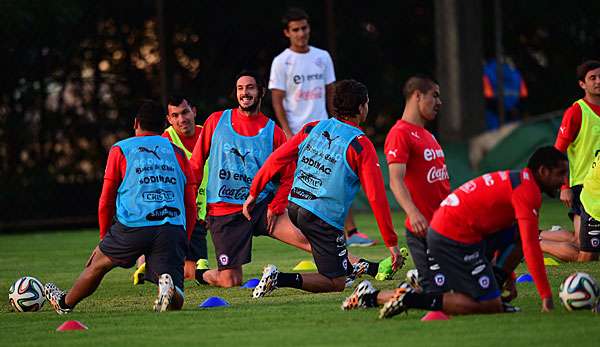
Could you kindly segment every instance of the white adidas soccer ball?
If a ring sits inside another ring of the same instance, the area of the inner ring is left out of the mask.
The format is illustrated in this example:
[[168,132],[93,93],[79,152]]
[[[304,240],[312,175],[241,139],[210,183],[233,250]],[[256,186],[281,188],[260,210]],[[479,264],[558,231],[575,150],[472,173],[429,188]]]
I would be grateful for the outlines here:
[[43,305],[45,301],[43,286],[40,281],[33,277],[26,276],[18,279],[9,289],[9,302],[14,309],[19,312],[38,311]]
[[559,291],[559,296],[565,308],[570,311],[584,309],[590,309],[600,295],[600,288],[597,283],[589,274],[581,272],[576,272],[567,277],[560,286]]

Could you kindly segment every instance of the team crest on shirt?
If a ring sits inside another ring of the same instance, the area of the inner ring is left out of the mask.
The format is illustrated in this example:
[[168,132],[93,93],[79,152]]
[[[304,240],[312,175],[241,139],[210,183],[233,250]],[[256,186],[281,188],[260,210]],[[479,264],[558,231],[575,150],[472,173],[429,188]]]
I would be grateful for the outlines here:
[[223,254],[219,255],[218,259],[221,265],[225,266],[229,264],[229,258],[226,254]]
[[480,286],[485,289],[487,289],[490,285],[490,278],[486,275],[482,276],[481,276],[478,281]]
[[437,286],[443,286],[445,282],[445,276],[443,274],[439,273],[434,276],[434,280]]

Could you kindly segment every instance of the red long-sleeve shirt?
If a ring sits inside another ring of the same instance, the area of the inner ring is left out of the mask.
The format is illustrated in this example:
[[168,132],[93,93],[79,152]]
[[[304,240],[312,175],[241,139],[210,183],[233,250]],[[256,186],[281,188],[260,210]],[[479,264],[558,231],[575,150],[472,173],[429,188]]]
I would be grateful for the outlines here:
[[[361,149],[349,145],[346,155],[348,164],[359,178],[373,211],[384,242],[388,247],[397,246],[397,236],[393,228],[389,205],[377,155],[374,146],[366,136],[359,136],[357,139]],[[299,154],[298,146],[306,139],[310,131],[318,122],[312,122],[305,125],[300,132],[293,137],[270,156],[254,178],[250,191],[251,196],[257,196],[274,176],[284,168],[295,167]],[[356,127],[355,123],[339,120]]]
[[[113,146],[110,150],[105,171],[104,181],[98,207],[98,219],[99,223],[100,239],[103,239],[110,227],[115,216],[117,191],[125,176],[127,165],[126,158],[119,147]],[[186,211],[186,230],[189,238],[196,222],[196,204],[195,200],[196,196],[195,191],[196,184],[188,161],[184,154],[180,150],[176,150],[175,153],[179,164],[186,178],[186,182],[184,194],[184,199]],[[146,133],[138,136],[154,136],[154,133]]]
[[[196,182],[201,182],[203,177],[203,171],[204,165],[210,154],[212,138],[216,127],[224,111],[219,111],[211,114],[207,119],[201,130],[200,136],[195,146],[190,160],[192,171],[196,178]],[[232,128],[240,135],[245,136],[255,136],[266,126],[269,119],[262,113],[249,117],[241,114],[237,108],[232,110],[231,117]],[[283,213],[287,205],[287,197],[292,184],[293,172],[293,168],[289,168],[280,175],[280,185],[268,207],[275,214],[279,215]],[[225,202],[220,202],[216,203],[207,203],[207,215],[218,216],[241,212],[242,205]],[[286,137],[284,132],[277,126],[275,126],[273,138],[273,149],[275,150],[286,142]],[[216,169],[209,166],[209,170]]]
[[524,255],[529,270],[536,284],[537,289],[542,299],[548,298],[552,296],[545,269],[542,252],[539,244],[538,233],[538,216],[542,201],[541,191],[529,169],[525,169],[520,172],[521,183],[513,190],[508,171],[498,171],[478,177],[464,184],[449,195],[442,203],[440,207],[435,213],[431,222],[431,226],[435,231],[448,238],[461,243],[470,244],[481,242],[485,237],[512,226],[517,221],[521,237]]

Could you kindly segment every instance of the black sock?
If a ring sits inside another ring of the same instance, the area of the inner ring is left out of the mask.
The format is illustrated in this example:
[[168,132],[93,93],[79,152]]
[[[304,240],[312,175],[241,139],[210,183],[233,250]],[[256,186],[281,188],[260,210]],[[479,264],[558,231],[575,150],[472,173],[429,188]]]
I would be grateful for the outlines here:
[[349,237],[358,232],[357,228],[354,228],[346,231],[347,237]]
[[374,277],[377,275],[378,271],[379,263],[369,261],[365,259],[362,258],[358,261],[361,262],[365,262],[369,264],[366,273],[372,277]]
[[377,295],[378,295],[380,291],[378,290],[374,291],[376,292],[371,293],[367,293],[363,295],[363,299],[366,306],[367,307],[376,307],[378,306],[377,301]]
[[73,307],[67,304],[65,300],[66,298],[66,294],[64,295],[62,295],[59,300],[59,306],[63,309],[73,309]]
[[410,293],[406,293],[403,299],[403,303],[409,308],[414,308],[423,309],[431,311],[438,311],[442,310],[443,306],[443,294],[438,294],[416,293],[412,292]]
[[203,274],[210,269],[197,269],[195,272],[195,278],[199,285],[200,284],[209,284],[203,278]]
[[302,289],[303,281],[301,274],[297,273],[279,273],[277,277],[277,287],[288,287],[293,288]]

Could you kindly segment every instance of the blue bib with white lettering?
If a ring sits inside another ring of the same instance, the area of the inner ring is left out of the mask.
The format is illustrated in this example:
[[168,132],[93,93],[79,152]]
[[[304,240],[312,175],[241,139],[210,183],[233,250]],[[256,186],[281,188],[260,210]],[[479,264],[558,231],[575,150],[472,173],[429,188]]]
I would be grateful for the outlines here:
[[[231,109],[224,111],[216,127],[212,137],[209,158],[209,178],[207,188],[207,203],[226,202],[240,205],[245,202],[253,179],[259,169],[273,151],[273,138],[275,126],[273,121],[269,120],[264,128],[262,128],[256,136],[242,136],[233,129],[231,122]],[[257,198],[257,202],[261,201],[275,190],[274,183],[269,183]]]
[[125,176],[119,187],[116,202],[116,217],[119,222],[130,227],[156,226],[168,223],[178,225],[186,226],[184,195],[184,189],[186,182],[186,178],[177,160],[173,146],[168,139],[158,136],[144,136],[142,137],[134,137],[118,142],[114,145],[120,148],[126,159],[127,166]]
[[359,186],[359,179],[347,162],[346,153],[351,142],[358,136],[364,134],[361,130],[333,118],[326,120],[320,121],[312,130],[305,140],[299,145],[299,155],[292,188],[289,196],[289,200],[308,210],[329,224],[338,229],[343,230],[344,221]]

